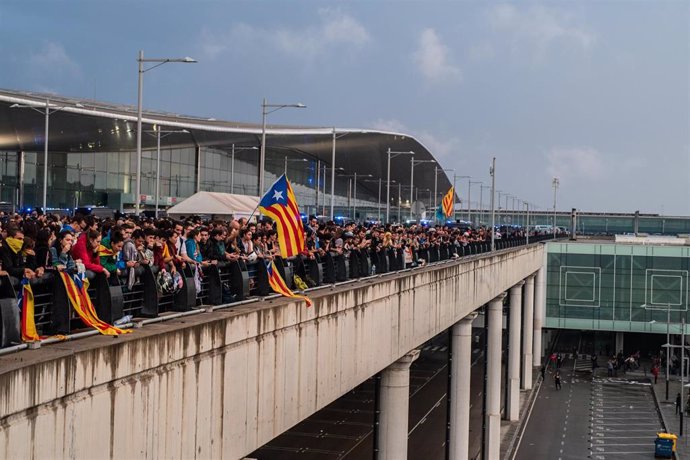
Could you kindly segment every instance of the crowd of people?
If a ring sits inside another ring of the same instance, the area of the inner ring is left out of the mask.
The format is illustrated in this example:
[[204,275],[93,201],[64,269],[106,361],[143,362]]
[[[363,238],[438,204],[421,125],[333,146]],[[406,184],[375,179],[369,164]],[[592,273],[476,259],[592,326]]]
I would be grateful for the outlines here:
[[[38,284],[52,272],[82,273],[89,279],[101,273],[110,279],[131,287],[146,264],[157,271],[173,275],[189,267],[200,273],[206,266],[232,262],[251,264],[279,259],[278,237],[271,221],[251,222],[245,218],[227,220],[192,217],[183,220],[128,217],[99,219],[90,215],[57,216],[34,213],[27,215],[0,216],[0,279],[8,276],[15,289],[24,277]],[[349,278],[402,269],[457,256],[461,248],[475,242],[487,242],[490,238],[490,229],[484,228],[410,225],[412,226],[321,222],[312,216],[305,224],[306,250],[294,260],[295,272],[308,286],[314,284],[311,268],[314,264],[329,258],[349,260]],[[512,237],[524,236],[521,229],[510,229]]]

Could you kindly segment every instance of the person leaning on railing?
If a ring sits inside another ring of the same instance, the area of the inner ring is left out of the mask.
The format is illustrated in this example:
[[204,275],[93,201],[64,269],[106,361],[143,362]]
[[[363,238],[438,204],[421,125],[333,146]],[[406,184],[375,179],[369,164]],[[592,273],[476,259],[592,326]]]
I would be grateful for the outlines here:
[[7,272],[14,287],[18,289],[21,279],[26,278],[30,280],[38,279],[43,276],[44,271],[44,267],[38,267],[35,271],[26,266],[26,258],[22,251],[24,236],[23,232],[17,226],[8,226],[6,230],[7,235],[0,250],[0,256],[2,263],[2,269]]
[[86,277],[91,280],[95,278],[97,274],[103,273],[106,277],[110,277],[110,272],[105,269],[101,264],[99,253],[99,247],[101,246],[102,238],[101,233],[96,230],[87,230],[80,235],[71,250],[72,259],[81,260],[85,267],[86,271]]
[[52,259],[52,265],[56,270],[61,272],[63,271],[72,275],[78,272],[77,262],[82,262],[79,260],[75,260],[70,253],[75,240],[73,231],[64,228],[58,235],[56,240],[52,247],[50,247],[50,252]]

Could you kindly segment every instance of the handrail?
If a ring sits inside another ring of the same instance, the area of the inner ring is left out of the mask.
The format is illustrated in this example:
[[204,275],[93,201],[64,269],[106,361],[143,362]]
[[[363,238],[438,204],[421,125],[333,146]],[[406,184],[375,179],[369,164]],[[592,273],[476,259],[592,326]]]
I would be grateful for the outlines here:
[[[234,308],[243,305],[256,303],[281,297],[279,294],[271,294],[267,296],[249,298],[234,302],[218,305],[208,305],[174,313],[167,313],[151,318],[137,319],[117,327],[124,328],[140,328],[146,325],[159,323],[183,317],[221,310]],[[399,270],[365,276],[332,283],[323,284],[308,288],[301,292],[309,293],[323,289],[327,289],[362,282],[370,283],[376,280],[392,275],[414,272],[431,266],[435,267],[468,260],[492,253],[490,251],[473,254],[445,259]],[[31,348],[38,348],[44,345],[98,335],[98,330],[89,330],[64,335],[60,337],[49,337],[36,342],[20,344],[16,344],[0,349],[0,355],[12,353]],[[547,238],[535,240],[535,238],[530,239],[530,244],[510,245],[504,248],[495,250],[494,253],[500,253],[524,246],[530,246],[552,238],[549,234]],[[457,253],[448,251],[450,255],[457,255]]]

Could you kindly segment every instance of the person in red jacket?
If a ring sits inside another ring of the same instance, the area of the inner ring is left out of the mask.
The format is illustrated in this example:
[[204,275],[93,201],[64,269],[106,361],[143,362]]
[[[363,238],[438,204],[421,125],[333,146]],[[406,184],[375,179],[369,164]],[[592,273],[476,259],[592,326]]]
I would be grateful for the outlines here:
[[72,256],[75,261],[80,259],[84,265],[86,270],[86,275],[88,279],[93,279],[97,273],[104,273],[107,279],[110,273],[102,267],[98,251],[101,241],[101,234],[97,231],[93,230],[89,230],[80,236],[71,251]]

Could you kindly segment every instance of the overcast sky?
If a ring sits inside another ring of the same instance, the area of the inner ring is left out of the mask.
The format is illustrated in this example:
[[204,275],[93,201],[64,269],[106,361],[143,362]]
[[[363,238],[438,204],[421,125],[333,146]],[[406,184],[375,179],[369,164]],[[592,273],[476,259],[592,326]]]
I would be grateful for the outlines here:
[[[191,65],[172,64],[145,74],[144,107],[239,121],[260,122],[262,97],[273,103],[306,103],[307,110],[284,110],[270,116],[271,123],[387,129],[411,133],[431,150],[444,167],[488,184],[488,166],[493,155],[497,158],[497,188],[544,208],[552,207],[552,177],[559,176],[558,209],[623,212],[639,211],[690,216],[690,1],[483,2],[457,1],[205,1],[3,0],[0,4],[0,53],[3,57],[0,88],[41,91],[127,104],[136,104],[137,52],[142,49],[147,57],[195,57],[200,63]],[[463,179],[459,194],[467,194],[467,181]],[[480,186],[474,185],[474,202]]]

